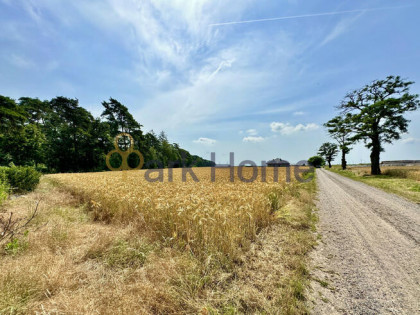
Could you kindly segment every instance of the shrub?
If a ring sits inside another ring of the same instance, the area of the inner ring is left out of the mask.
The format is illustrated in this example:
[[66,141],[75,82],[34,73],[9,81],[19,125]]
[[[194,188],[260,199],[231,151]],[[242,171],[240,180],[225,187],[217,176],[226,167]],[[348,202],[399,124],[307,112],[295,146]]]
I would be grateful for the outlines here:
[[12,188],[18,191],[33,191],[39,182],[42,173],[37,172],[34,167],[26,166],[17,166],[11,165],[11,167],[6,168],[7,181]]
[[0,204],[6,199],[7,199],[9,193],[10,187],[8,183],[6,169],[8,168],[4,167],[0,167]]
[[5,183],[9,182],[8,181],[7,175],[7,171],[8,167],[4,167],[0,166],[0,182]]
[[0,180],[0,204],[6,199],[7,199],[10,188],[6,181],[4,182]]
[[318,156],[314,156],[308,159],[308,164],[315,167],[320,167],[325,165],[325,161],[322,157]]

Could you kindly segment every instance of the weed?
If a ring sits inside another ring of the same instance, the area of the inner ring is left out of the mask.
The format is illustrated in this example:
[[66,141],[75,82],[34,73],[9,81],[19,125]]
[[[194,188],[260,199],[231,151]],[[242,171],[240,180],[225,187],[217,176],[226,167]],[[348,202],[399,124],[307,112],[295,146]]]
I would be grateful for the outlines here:
[[[28,248],[28,242],[24,240],[16,238],[15,238],[8,242],[4,248],[6,254],[9,255],[16,255],[24,251]],[[27,235],[28,234],[24,235],[27,236]]]

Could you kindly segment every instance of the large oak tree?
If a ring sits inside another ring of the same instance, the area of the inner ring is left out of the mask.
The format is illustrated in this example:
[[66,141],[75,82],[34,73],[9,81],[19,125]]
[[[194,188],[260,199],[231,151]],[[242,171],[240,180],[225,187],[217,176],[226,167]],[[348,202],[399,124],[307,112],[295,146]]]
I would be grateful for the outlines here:
[[389,76],[383,80],[376,80],[360,89],[347,94],[339,107],[343,114],[349,114],[351,122],[351,126],[355,134],[351,139],[356,141],[362,140],[371,151],[370,157],[371,163],[371,175],[377,175],[381,174],[380,165],[380,154],[383,150],[383,143],[392,143],[392,141],[400,139],[401,133],[406,133],[409,121],[402,115],[409,111],[418,110],[420,103],[418,99],[418,95],[409,93],[409,88],[414,82],[404,80],[399,76]]

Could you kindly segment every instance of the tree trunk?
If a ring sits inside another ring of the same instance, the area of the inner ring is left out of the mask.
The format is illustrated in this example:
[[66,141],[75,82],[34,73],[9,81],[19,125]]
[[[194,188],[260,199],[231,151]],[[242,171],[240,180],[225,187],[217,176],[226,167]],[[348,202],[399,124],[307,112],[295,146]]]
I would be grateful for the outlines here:
[[331,160],[329,158],[328,161],[329,168],[331,168]]
[[381,148],[380,144],[379,137],[377,137],[372,139],[372,145],[370,157],[371,161],[371,175],[379,175],[381,174],[380,165],[380,156]]
[[345,157],[346,156],[346,152],[344,148],[342,151],[342,157],[341,162],[342,170],[346,170],[347,165]]

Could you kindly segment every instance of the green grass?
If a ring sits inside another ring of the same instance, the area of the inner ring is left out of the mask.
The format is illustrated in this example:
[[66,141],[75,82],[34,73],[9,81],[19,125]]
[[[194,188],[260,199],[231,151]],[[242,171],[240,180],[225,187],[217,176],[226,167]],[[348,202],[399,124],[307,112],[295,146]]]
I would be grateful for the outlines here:
[[115,241],[114,243],[107,247],[103,248],[98,248],[89,252],[86,258],[97,259],[103,262],[107,267],[115,268],[139,267],[143,266],[146,261],[147,256],[152,249],[150,246],[138,240],[135,239],[130,241],[122,240]]
[[383,175],[372,175],[362,174],[356,170],[351,168],[345,171],[341,170],[339,166],[334,166],[330,169],[326,168],[326,169],[347,177],[367,184],[379,188],[383,190],[403,197],[417,203],[420,203],[420,181],[410,178],[405,170],[397,170],[389,169],[385,170]]
[[0,204],[5,200],[7,199],[9,194],[10,188],[10,187],[7,182],[5,178],[3,177],[1,171],[0,174]]

